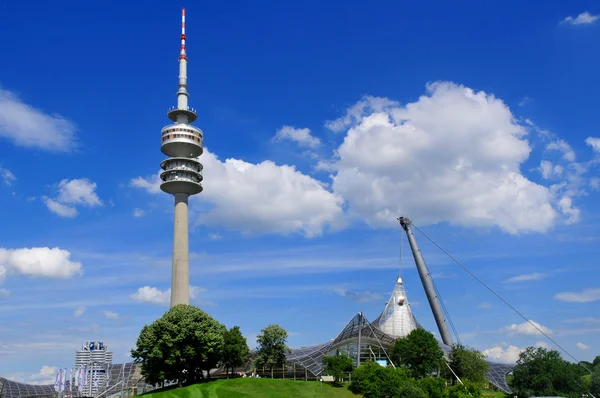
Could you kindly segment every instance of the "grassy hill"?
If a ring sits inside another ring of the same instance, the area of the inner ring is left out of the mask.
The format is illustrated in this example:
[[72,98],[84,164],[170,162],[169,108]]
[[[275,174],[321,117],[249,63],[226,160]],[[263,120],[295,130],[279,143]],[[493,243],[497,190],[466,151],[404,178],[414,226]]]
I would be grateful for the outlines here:
[[187,387],[172,389],[145,394],[143,397],[154,398],[275,398],[357,398],[346,387],[336,388],[324,383],[321,387],[319,382],[313,382],[273,379],[236,378],[228,380],[218,380],[210,382],[192,385]]

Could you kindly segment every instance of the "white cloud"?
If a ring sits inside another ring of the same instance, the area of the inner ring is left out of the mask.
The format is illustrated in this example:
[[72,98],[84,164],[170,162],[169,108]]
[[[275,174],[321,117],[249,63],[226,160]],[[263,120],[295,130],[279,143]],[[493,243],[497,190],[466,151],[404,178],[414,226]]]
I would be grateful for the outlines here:
[[169,289],[162,291],[154,287],[145,286],[138,289],[136,293],[131,294],[129,297],[135,301],[154,304],[165,305],[170,302],[170,297],[171,293]]
[[106,318],[116,320],[120,317],[118,313],[112,311],[106,310],[105,309],[102,313]]
[[7,268],[1,265],[0,266],[0,283],[1,285],[4,281],[6,277],[7,272]]
[[161,193],[160,187],[161,181],[159,174],[156,174],[148,178],[138,177],[131,179],[130,186],[143,189],[147,191],[152,194]]
[[6,90],[0,89],[0,136],[11,140],[18,146],[42,149],[59,152],[68,152],[75,148],[75,126],[72,122],[57,114],[48,114],[23,102],[14,94]]
[[562,153],[564,159],[571,162],[575,161],[576,157],[575,153],[571,147],[566,141],[560,139],[554,141],[550,143],[546,146],[546,150],[551,151],[558,151]]
[[[270,160],[255,164],[236,159],[226,159],[223,163],[212,153],[206,150],[200,159],[204,166],[204,190],[200,195],[194,196],[194,200],[210,202],[210,209],[199,216],[199,223],[210,226],[218,226],[241,231],[245,233],[276,233],[287,234],[299,231],[308,238],[320,235],[327,226],[335,228],[341,227],[343,212],[343,198],[328,191],[325,184],[296,170],[294,166],[277,165]],[[136,178],[129,183],[133,186],[146,189],[150,194],[159,192],[160,180],[156,175],[148,179]]]
[[549,179],[557,177],[561,177],[564,171],[564,167],[560,165],[553,165],[552,162],[546,160],[542,160],[539,169],[544,179]]
[[2,288],[0,288],[0,298],[5,298],[10,296],[10,291],[6,289]]
[[53,198],[42,197],[49,210],[62,217],[73,217],[77,216],[78,212],[75,206],[81,205],[89,207],[94,207],[104,205],[95,191],[98,184],[86,178],[80,179],[71,179],[73,180],[64,179],[59,182],[57,189],[57,196]]
[[83,306],[78,308],[74,311],[74,316],[77,317],[79,317],[85,313],[86,309],[87,308]]
[[492,306],[492,304],[488,302],[483,302],[478,305],[479,308],[487,309],[485,308],[491,308]]
[[580,342],[579,342],[576,344],[579,349],[583,350],[583,351],[591,349],[589,348],[591,347]]
[[347,109],[345,115],[335,120],[326,122],[325,127],[335,132],[341,132],[345,129],[356,123],[359,123],[364,116],[371,113],[379,112],[383,112],[390,108],[399,106],[399,103],[390,99],[381,97],[366,96],[354,105]]
[[78,212],[75,207],[70,206],[62,204],[52,199],[46,197],[42,197],[42,199],[50,211],[62,217],[67,218],[72,218],[77,216]]
[[591,24],[593,23],[600,18],[600,15],[593,15],[586,11],[581,13],[576,17],[574,18],[571,16],[566,17],[561,23],[565,23],[573,25]]
[[530,322],[524,322],[520,324],[513,324],[502,329],[502,332],[510,336],[514,336],[518,335],[522,336],[541,335],[540,330],[546,334],[553,334],[552,330],[534,321]]
[[512,277],[504,281],[507,283],[523,282],[528,281],[537,281],[545,278],[549,276],[548,274],[542,273],[534,273],[530,274],[524,274]]
[[554,299],[559,301],[570,302],[585,303],[592,302],[600,300],[600,288],[588,288],[590,289],[585,289],[579,292],[564,292],[558,293],[554,295]]
[[0,248],[0,267],[4,268],[9,271],[28,276],[38,277],[61,278],[69,278],[82,273],[82,267],[81,263],[70,260],[71,252],[57,248],[38,247],[33,248],[11,249]]
[[561,211],[568,218],[565,220],[566,224],[572,224],[578,222],[580,218],[580,211],[578,208],[574,207],[572,198],[568,196],[563,196],[558,202],[558,206]]
[[558,206],[553,195],[548,188],[530,181],[521,174],[520,166],[529,156],[531,149],[525,137],[528,130],[517,122],[507,106],[494,96],[448,82],[437,82],[427,86],[428,92],[417,101],[401,107],[388,100],[383,111],[366,114],[364,110],[357,112],[352,109],[334,125],[348,125],[348,118],[355,122],[338,149],[333,164],[338,172],[333,178],[333,191],[346,199],[351,213],[362,217],[372,226],[384,226],[395,225],[397,215],[408,214],[420,225],[448,221],[453,224],[469,226],[497,226],[510,233],[548,230],[556,222]]
[[590,146],[593,150],[595,152],[600,154],[600,138],[594,137],[588,137],[586,140],[586,144]]
[[13,182],[17,179],[15,175],[8,169],[0,167],[0,177],[3,181],[5,185],[11,186]]
[[600,324],[600,318],[588,317],[584,317],[586,318],[578,318],[565,320],[565,322],[570,323],[585,323],[596,324]]
[[138,218],[143,216],[145,215],[145,211],[144,210],[139,208],[135,208],[133,212],[134,217]]
[[52,366],[44,365],[38,373],[30,375],[24,382],[30,384],[41,385],[54,384],[56,374],[58,369],[56,366]]
[[[155,287],[145,286],[138,289],[136,293],[131,294],[129,297],[135,301],[146,303],[161,305],[168,305],[170,302],[171,294],[171,290],[170,288],[166,290],[162,291]],[[196,299],[205,289],[195,286],[190,286],[190,299]]]
[[487,349],[483,350],[483,354],[487,356],[491,360],[492,360],[504,363],[516,363],[519,357],[519,355],[524,349],[518,347],[513,345],[501,345]]
[[600,190],[600,178],[594,177],[590,179],[589,184],[591,188],[596,190]]
[[287,125],[280,128],[272,140],[277,141],[289,140],[297,143],[301,147],[313,148],[317,148],[321,143],[320,139],[311,135],[311,130],[307,128],[295,128]]
[[209,235],[209,239],[212,240],[221,240],[222,238],[222,236],[218,233],[210,233]]
[[534,101],[533,100],[533,99],[527,96],[524,96],[518,103],[519,106],[524,106]]
[[336,288],[332,290],[343,297],[355,302],[359,303],[363,303],[380,300],[384,299],[383,295],[379,293],[369,291],[357,292],[341,288]]

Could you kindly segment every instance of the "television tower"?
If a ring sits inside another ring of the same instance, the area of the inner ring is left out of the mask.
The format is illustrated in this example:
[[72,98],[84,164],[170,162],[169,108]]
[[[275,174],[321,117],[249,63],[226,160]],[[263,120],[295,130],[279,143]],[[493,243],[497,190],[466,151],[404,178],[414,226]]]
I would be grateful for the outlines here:
[[182,22],[181,45],[179,60],[179,88],[177,92],[177,107],[169,108],[168,117],[174,122],[161,130],[162,141],[161,152],[169,157],[161,162],[161,167],[164,171],[160,175],[162,182],[160,187],[162,191],[174,195],[175,208],[174,213],[174,237],[172,267],[171,299],[170,306],[172,307],[178,304],[189,304],[189,271],[188,218],[188,196],[200,193],[203,188],[201,184],[203,166],[197,159],[203,152],[203,132],[198,128],[191,125],[197,118],[196,112],[188,106],[187,77],[187,66],[185,24],[185,9],[182,9]]

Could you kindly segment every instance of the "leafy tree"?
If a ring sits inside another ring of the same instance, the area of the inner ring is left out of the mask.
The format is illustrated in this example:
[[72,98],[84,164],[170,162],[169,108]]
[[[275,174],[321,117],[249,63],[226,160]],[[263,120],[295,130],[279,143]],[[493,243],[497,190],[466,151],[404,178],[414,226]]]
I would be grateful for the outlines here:
[[410,379],[403,382],[398,390],[397,394],[392,397],[397,398],[430,398],[427,392],[422,389],[416,382],[414,379]]
[[200,309],[194,306],[181,304],[173,307],[160,318],[149,325],[144,326],[137,341],[135,349],[131,350],[131,355],[135,362],[142,363],[142,374],[148,382],[154,384],[161,383],[167,380],[178,380],[179,385],[195,381],[203,377],[203,372],[216,367],[221,357],[225,327]]
[[241,332],[239,326],[235,326],[224,333],[224,343],[222,355],[222,363],[228,376],[230,369],[232,375],[235,368],[245,365],[250,355],[250,351],[245,338]]
[[[485,355],[476,349],[458,344],[453,346],[449,356],[449,365],[457,376],[462,380],[468,380],[475,383],[484,384],[486,383],[486,376],[488,369],[488,365],[485,359]],[[444,373],[451,379],[453,375],[449,371]]]
[[339,386],[344,377],[344,374],[348,372],[352,372],[354,368],[354,363],[352,359],[346,355],[342,355],[328,356],[323,357],[324,366],[325,364],[324,372],[334,377],[335,381],[335,384]]
[[410,370],[412,374],[415,378],[422,378],[427,377],[439,369],[442,363],[443,357],[443,352],[433,334],[423,329],[415,329],[404,338],[397,339],[391,351],[391,359],[397,364]]
[[352,372],[352,381],[349,388],[354,394],[361,394],[366,398],[398,397],[402,388],[409,379],[408,370],[400,368],[396,369],[389,367],[384,367],[374,362],[369,361],[362,364]]
[[422,390],[426,392],[429,398],[447,398],[448,396],[446,389],[446,384],[445,380],[441,378],[436,378],[428,377],[417,380],[417,384]]
[[596,356],[592,363],[592,364],[594,368],[598,366],[600,366],[600,356]]
[[567,362],[561,357],[559,352],[555,350],[548,350],[541,348],[528,347],[525,351],[520,354],[516,366],[513,370],[513,376],[511,381],[511,385],[516,395],[520,397],[527,397],[535,395],[578,397],[583,391],[583,385],[579,380],[578,365]]
[[273,377],[273,367],[278,366],[282,366],[286,360],[286,354],[291,351],[286,344],[288,334],[286,330],[275,324],[266,327],[261,330],[261,334],[257,336],[258,349],[257,356],[257,365],[268,367],[271,372],[271,377]]

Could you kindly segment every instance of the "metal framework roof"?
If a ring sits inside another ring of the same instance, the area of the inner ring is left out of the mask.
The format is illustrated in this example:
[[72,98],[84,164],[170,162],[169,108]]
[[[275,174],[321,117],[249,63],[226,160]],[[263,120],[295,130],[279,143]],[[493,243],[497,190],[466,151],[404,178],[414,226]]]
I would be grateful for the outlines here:
[[53,384],[47,385],[35,385],[22,383],[13,381],[0,377],[0,398],[17,398],[40,397],[53,397],[55,393],[54,386]]

